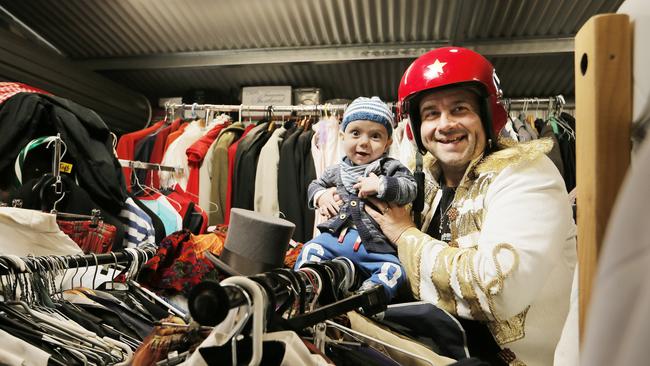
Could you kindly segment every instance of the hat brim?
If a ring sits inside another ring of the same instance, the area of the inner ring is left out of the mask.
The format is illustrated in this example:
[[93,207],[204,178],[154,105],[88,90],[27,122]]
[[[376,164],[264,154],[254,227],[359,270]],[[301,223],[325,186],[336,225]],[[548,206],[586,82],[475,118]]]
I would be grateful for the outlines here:
[[243,276],[243,274],[224,262],[215,255],[209,251],[205,251],[205,256],[209,261],[213,263],[218,270],[222,271],[231,276]]

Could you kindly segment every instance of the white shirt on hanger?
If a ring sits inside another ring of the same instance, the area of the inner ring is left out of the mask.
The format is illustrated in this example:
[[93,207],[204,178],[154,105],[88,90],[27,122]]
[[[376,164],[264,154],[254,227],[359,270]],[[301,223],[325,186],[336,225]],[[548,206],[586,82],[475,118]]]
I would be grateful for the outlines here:
[[256,173],[254,199],[254,210],[261,213],[276,217],[280,216],[278,193],[278,171],[280,152],[279,147],[287,130],[284,126],[274,129],[269,140],[265,143],[260,152]]
[[69,255],[84,254],[78,245],[63,232],[59,228],[54,214],[46,213],[34,210],[9,207],[0,207],[0,231],[2,234],[0,237],[0,254],[11,254],[20,256],[35,255],[33,256],[56,255]]
[[172,187],[178,183],[184,191],[187,187],[189,175],[189,168],[186,150],[204,134],[208,129],[202,127],[198,121],[193,121],[188,125],[183,134],[171,143],[164,155],[161,165],[179,167],[183,169],[178,172],[169,172],[163,171],[159,172],[161,187]]

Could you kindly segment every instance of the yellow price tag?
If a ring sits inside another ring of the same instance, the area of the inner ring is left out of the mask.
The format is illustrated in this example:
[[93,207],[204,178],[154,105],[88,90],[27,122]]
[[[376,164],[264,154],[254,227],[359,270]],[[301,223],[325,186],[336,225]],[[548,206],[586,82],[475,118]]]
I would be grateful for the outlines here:
[[71,173],[73,166],[72,164],[63,162],[60,162],[60,171],[64,173]]

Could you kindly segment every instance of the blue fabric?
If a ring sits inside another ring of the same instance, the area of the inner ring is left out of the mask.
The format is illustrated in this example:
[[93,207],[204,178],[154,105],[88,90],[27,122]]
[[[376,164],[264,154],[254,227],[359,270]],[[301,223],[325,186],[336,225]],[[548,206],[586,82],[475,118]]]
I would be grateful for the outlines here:
[[366,120],[376,122],[382,124],[387,130],[389,138],[392,134],[393,129],[392,127],[394,119],[392,113],[388,107],[380,98],[373,96],[372,98],[360,97],[356,99],[346,108],[340,128],[344,131],[349,123],[358,120]]
[[155,200],[140,200],[140,202],[146,206],[159,217],[162,222],[165,228],[166,237],[167,236],[177,231],[183,229],[178,227],[178,223],[177,218],[178,213],[174,211],[167,206],[159,202],[160,199],[166,199],[162,196]]
[[405,282],[406,278],[404,270],[396,256],[392,254],[382,253],[367,252],[363,244],[359,246],[358,251],[354,252],[354,244],[359,236],[357,229],[350,228],[347,232],[342,243],[338,243],[338,237],[326,232],[319,235],[304,245],[294,267],[297,271],[305,262],[317,262],[333,259],[337,257],[345,257],[351,260],[355,265],[361,274],[369,277],[364,281],[369,281],[375,284],[379,284],[383,286],[389,299],[392,299],[397,293],[398,288]]

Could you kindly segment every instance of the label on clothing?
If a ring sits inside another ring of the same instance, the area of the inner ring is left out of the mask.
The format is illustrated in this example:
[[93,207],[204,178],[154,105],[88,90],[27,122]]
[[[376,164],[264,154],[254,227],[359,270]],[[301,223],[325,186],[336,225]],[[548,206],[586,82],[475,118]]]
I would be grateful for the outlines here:
[[69,163],[61,162],[60,163],[60,171],[64,173],[68,173],[68,174],[72,172],[73,165]]

